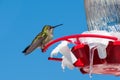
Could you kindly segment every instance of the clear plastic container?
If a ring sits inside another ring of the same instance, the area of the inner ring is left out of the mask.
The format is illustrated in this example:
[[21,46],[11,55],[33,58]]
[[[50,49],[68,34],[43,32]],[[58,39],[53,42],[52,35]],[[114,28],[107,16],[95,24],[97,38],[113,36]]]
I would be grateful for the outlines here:
[[116,32],[120,32],[120,0],[85,0],[85,7],[87,19],[88,27],[89,32],[91,30],[105,30],[109,32],[112,31]]

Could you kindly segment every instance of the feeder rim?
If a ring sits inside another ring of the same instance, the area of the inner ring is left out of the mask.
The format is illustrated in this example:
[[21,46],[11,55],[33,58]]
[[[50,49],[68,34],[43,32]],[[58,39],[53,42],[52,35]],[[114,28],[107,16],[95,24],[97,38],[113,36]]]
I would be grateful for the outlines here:
[[48,48],[49,47],[54,44],[60,41],[67,41],[73,43],[68,39],[72,38],[76,38],[77,41],[79,38],[85,38],[83,37],[88,38],[86,37],[91,38],[97,38],[110,39],[114,41],[117,41],[118,39],[118,38],[113,36],[109,36],[97,34],[90,34],[86,33],[88,34],[76,34],[72,35],[64,36],[60,38],[58,38],[54,40],[53,40],[46,44],[43,50],[44,53]]

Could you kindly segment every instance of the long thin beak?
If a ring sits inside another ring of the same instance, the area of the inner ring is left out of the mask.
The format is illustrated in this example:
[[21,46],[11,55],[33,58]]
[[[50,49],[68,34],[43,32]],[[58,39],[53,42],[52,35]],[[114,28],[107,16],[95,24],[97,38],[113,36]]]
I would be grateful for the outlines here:
[[64,24],[60,24],[55,26],[54,26],[51,28],[55,28]]

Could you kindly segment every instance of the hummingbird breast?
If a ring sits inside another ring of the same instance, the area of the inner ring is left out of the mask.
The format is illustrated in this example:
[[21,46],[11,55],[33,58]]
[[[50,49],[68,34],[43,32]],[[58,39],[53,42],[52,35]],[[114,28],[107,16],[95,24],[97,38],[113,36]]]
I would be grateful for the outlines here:
[[51,41],[53,39],[53,35],[48,35],[44,41],[43,43],[44,45]]
[[42,41],[42,45],[39,46],[43,49],[45,45],[53,39],[53,30],[48,31],[50,30],[48,30],[46,33],[46,38]]
[[48,41],[45,42],[47,42],[51,41],[53,39],[53,35],[49,35],[47,38]]

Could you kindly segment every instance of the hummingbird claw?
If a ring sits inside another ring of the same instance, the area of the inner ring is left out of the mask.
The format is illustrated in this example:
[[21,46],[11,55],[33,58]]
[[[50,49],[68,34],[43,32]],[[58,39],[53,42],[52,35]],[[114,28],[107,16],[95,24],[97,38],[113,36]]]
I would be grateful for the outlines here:
[[43,49],[42,49],[41,50],[43,53],[47,51]]

